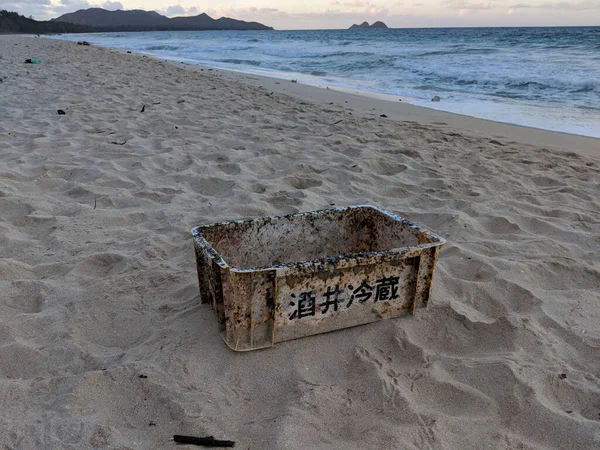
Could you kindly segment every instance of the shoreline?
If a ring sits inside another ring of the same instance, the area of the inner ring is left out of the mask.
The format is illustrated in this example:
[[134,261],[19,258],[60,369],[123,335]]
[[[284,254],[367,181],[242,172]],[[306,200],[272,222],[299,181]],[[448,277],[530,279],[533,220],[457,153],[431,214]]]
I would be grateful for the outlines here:
[[[563,131],[540,128],[535,125],[528,125],[499,120],[494,118],[482,118],[475,115],[476,103],[473,103],[472,114],[463,106],[458,108],[465,110],[456,111],[457,105],[450,106],[451,111],[446,111],[443,106],[444,99],[434,107],[427,106],[427,99],[384,93],[380,93],[361,88],[340,86],[336,84],[329,84],[323,80],[308,81],[312,76],[307,74],[295,73],[289,73],[273,71],[273,74],[261,73],[265,71],[249,68],[247,70],[196,62],[182,57],[163,56],[144,51],[131,50],[132,54],[143,55],[156,59],[176,63],[235,74],[237,74],[237,79],[248,84],[254,84],[247,81],[253,77],[263,80],[275,80],[285,83],[295,79],[299,80],[295,84],[317,89],[341,92],[345,94],[384,101],[391,103],[384,107],[386,115],[393,114],[396,120],[417,120],[418,123],[427,124],[451,121],[446,125],[466,131],[473,127],[487,133],[496,131],[487,126],[473,122],[465,125],[464,120],[455,121],[449,117],[456,116],[486,123],[493,123],[508,127],[517,127],[532,131],[536,136],[519,138],[519,142],[537,145],[561,147],[565,145],[586,148],[600,146],[600,136],[591,136],[573,131]],[[285,92],[303,100],[310,100],[320,97],[297,89],[286,89],[276,83],[265,81],[261,84],[268,85],[273,92]],[[565,142],[556,137],[558,135],[574,136],[584,141],[578,142]],[[419,113],[403,107],[388,107],[398,102],[422,109]],[[498,128],[498,137],[510,137],[511,131],[505,128]],[[129,49],[95,44],[95,45],[117,51],[125,51]],[[542,136],[539,132],[555,133],[553,138]],[[544,106],[538,105],[543,111],[550,110],[548,105]],[[428,120],[427,116],[436,116],[435,120]],[[372,109],[376,109],[378,105],[368,105]],[[584,140],[598,140],[596,144]],[[595,154],[592,150],[586,154]],[[556,139],[561,140],[555,145]]]
[[[413,122],[423,125],[428,125],[451,131],[465,132],[481,136],[492,136],[497,139],[502,139],[530,145],[540,146],[560,150],[568,149],[589,156],[600,156],[600,138],[543,129],[504,122],[494,121],[456,113],[443,111],[418,105],[405,101],[409,97],[402,97],[357,90],[328,87],[316,86],[268,76],[253,74],[192,63],[161,58],[155,55],[131,51],[135,54],[163,61],[195,71],[207,71],[224,76],[231,80],[256,87],[260,87],[270,92],[285,94],[303,101],[308,101],[324,106],[344,106],[349,112],[371,118],[385,114],[388,119],[403,122]],[[121,49],[110,47],[111,50],[121,51]]]
[[[295,83],[288,79],[228,69],[171,58],[165,58],[154,54],[115,47],[96,45],[97,47],[125,54],[129,51],[133,55],[165,62],[194,71],[207,71],[224,76],[231,80],[281,94],[286,94],[303,101],[309,101],[324,106],[338,105],[345,106],[348,111],[367,117],[378,117],[384,114],[391,120],[434,126],[451,131],[466,132],[481,136],[492,135],[494,138],[562,150],[567,149],[589,156],[600,156],[600,138],[544,129],[474,117],[453,112],[449,112],[410,103],[418,99],[336,86],[315,85],[299,82]],[[59,41],[74,42],[69,40]]]
[[[600,138],[549,130],[504,122],[489,120],[452,112],[448,112],[413,104],[396,100],[401,97],[384,94],[378,94],[367,91],[343,89],[336,87],[325,88],[320,86],[298,83],[261,75],[249,74],[201,65],[197,65],[205,70],[209,68],[225,75],[236,81],[255,86],[259,86],[267,90],[288,95],[304,101],[310,101],[327,107],[331,102],[340,106],[346,105],[348,111],[370,117],[386,114],[388,119],[405,122],[413,121],[422,125],[433,125],[443,129],[487,135],[491,134],[496,138],[513,140],[521,143],[558,149],[569,147],[591,156],[600,156]],[[194,70],[195,64],[184,63],[187,69]]]

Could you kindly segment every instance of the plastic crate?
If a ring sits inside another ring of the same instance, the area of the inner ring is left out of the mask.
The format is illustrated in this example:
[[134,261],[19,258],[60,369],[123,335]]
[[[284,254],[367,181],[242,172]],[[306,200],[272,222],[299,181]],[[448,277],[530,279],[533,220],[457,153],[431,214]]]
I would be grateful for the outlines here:
[[392,213],[370,206],[351,206],[276,217],[269,217],[199,226],[192,230],[197,262],[201,303],[211,303],[218,317],[223,339],[232,350],[245,351],[268,347],[279,342],[395,317],[414,312],[417,307],[425,307],[429,300],[433,274],[439,250],[445,243],[444,239]]

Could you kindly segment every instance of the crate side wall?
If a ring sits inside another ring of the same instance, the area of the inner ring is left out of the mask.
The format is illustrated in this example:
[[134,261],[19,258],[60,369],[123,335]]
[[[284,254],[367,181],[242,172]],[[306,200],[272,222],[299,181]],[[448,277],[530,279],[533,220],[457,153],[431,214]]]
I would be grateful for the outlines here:
[[237,351],[246,351],[273,346],[273,321],[275,305],[274,299],[275,281],[275,271],[257,271],[253,272],[229,272],[224,290],[230,298],[225,304],[226,327],[222,337],[229,347]]
[[320,272],[308,271],[288,271],[285,277],[278,278],[277,301],[278,305],[275,316],[275,343],[288,340],[368,323],[409,313],[414,303],[420,257],[417,251],[409,257],[405,256],[390,257],[386,264],[376,264],[376,258],[363,264],[347,268],[329,267]]

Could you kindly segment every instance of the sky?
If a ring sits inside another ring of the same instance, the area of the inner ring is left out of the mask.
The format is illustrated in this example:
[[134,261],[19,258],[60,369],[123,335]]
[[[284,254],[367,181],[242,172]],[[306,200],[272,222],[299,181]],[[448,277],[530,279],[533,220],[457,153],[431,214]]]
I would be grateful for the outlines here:
[[70,12],[91,7],[101,7],[112,10],[121,9],[137,9],[154,10],[169,17],[198,14],[205,12],[215,19],[224,16],[247,21],[257,21],[278,29],[344,29],[355,23],[382,21],[392,28],[421,27],[504,26],[551,26],[600,25],[600,0],[394,0],[306,0],[302,2],[295,0],[120,0],[0,0],[0,9],[15,11],[38,20],[46,20]]

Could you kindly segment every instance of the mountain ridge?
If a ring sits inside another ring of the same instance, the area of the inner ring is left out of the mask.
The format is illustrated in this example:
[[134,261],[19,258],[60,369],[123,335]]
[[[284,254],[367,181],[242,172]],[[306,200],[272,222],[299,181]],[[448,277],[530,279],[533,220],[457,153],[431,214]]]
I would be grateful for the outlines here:
[[273,28],[256,22],[247,22],[226,17],[214,19],[205,13],[194,16],[181,16],[170,18],[153,11],[147,11],[138,9],[109,11],[102,8],[88,8],[65,14],[50,20],[54,22],[61,22],[96,28],[106,31],[170,31],[237,30],[273,30]]

